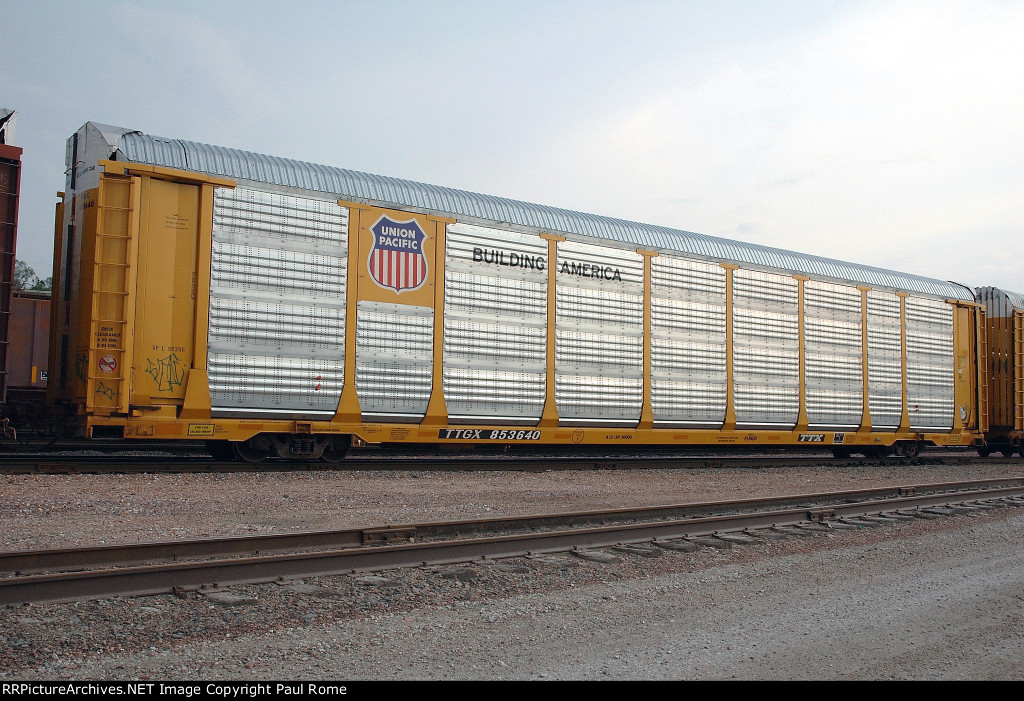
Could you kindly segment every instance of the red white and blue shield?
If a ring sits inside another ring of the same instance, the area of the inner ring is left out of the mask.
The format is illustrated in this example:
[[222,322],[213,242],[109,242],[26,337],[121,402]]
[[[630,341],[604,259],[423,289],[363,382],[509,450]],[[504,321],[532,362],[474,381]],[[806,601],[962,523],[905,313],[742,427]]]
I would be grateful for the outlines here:
[[417,289],[423,285],[427,278],[427,260],[423,250],[426,234],[415,219],[400,222],[383,215],[370,229],[375,241],[368,257],[368,270],[371,277],[381,287],[393,290],[397,293]]

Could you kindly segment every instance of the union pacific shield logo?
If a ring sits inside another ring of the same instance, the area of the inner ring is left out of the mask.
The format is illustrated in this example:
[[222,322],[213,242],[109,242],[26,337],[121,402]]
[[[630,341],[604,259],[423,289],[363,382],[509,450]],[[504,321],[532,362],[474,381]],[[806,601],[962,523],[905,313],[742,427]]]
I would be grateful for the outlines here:
[[415,219],[398,222],[384,215],[370,229],[375,241],[368,257],[368,270],[371,278],[382,287],[398,292],[418,289],[426,282],[428,268],[424,248],[426,234]]

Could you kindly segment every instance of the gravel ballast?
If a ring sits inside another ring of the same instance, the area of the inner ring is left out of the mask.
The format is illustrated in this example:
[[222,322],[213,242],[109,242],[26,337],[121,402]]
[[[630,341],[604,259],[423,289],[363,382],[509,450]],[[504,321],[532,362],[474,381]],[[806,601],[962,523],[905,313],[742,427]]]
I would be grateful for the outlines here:
[[[231,588],[226,591],[0,608],[0,679],[16,679],[833,679],[1019,679],[1024,677],[1024,508],[1008,507],[973,513],[686,552],[663,549],[600,551],[610,557],[589,559],[568,554]],[[515,473],[263,473],[216,475],[159,475],[5,476],[0,515],[5,549],[15,549],[328,528],[647,504],[676,503],[1020,475],[1014,465]]]

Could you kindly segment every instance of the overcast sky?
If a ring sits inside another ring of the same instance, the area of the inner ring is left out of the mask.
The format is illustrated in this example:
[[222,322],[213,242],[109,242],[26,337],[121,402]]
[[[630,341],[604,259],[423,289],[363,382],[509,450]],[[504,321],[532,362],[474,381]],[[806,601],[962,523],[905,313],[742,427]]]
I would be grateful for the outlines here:
[[0,8],[4,52],[0,61],[0,106],[18,110],[17,145],[24,148],[18,255],[46,278],[51,264],[54,195],[64,187],[64,142],[83,122],[96,121],[167,137],[193,140],[732,238],[979,286],[988,284],[1024,291],[1024,1],[811,0],[620,2],[553,0],[362,2],[142,2],[6,0]]

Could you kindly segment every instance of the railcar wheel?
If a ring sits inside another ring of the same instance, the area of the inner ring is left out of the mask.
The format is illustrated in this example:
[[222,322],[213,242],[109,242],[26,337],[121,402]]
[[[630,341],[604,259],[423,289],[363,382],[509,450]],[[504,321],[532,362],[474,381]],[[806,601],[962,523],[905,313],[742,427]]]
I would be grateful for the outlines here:
[[920,454],[921,448],[921,443],[918,441],[899,441],[894,446],[894,451],[898,456],[911,458],[916,457]]
[[321,460],[328,463],[338,463],[344,460],[347,455],[351,442],[348,437],[335,437],[328,443],[320,457]]
[[987,458],[991,455],[992,449],[987,446],[980,446],[976,448],[976,449],[979,456],[983,458]]
[[232,443],[235,454],[240,460],[250,463],[259,463],[269,457],[273,447],[268,439],[264,436],[258,435],[246,441]]
[[881,459],[889,456],[892,450],[892,448],[888,446],[878,446],[865,449],[864,455],[869,458]]
[[849,448],[833,448],[832,451],[833,457],[837,459],[845,459],[850,458],[852,454],[852,450]]

